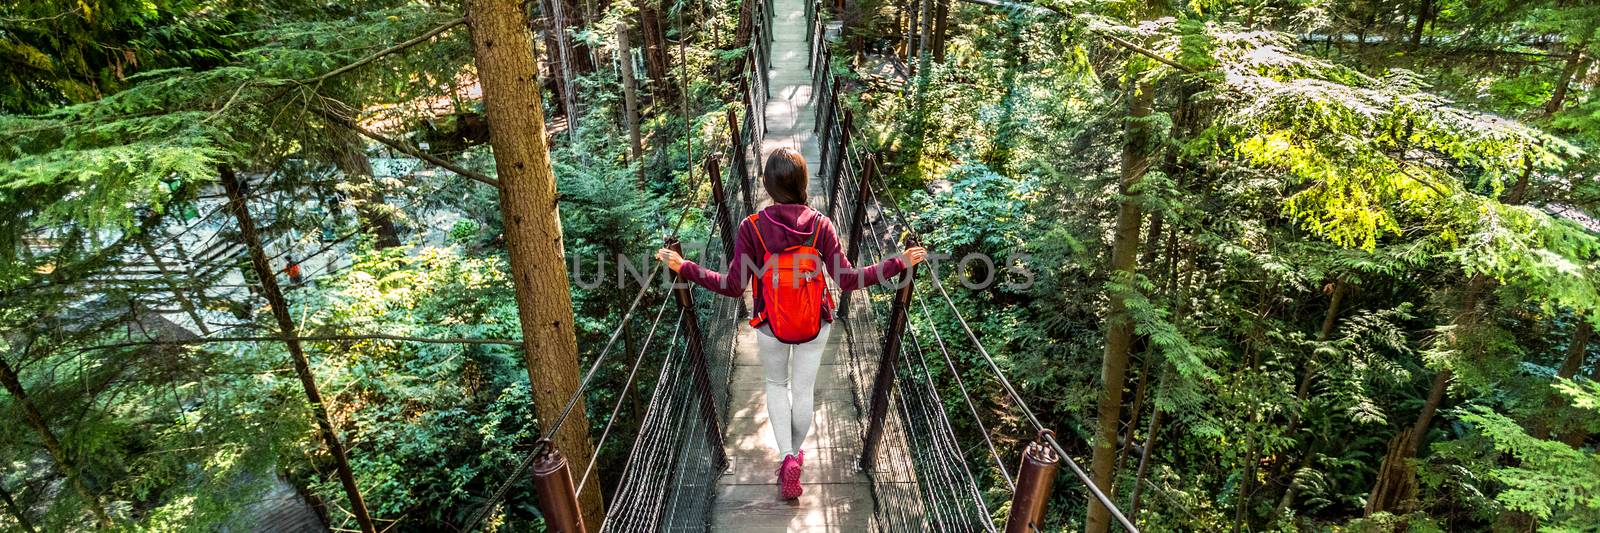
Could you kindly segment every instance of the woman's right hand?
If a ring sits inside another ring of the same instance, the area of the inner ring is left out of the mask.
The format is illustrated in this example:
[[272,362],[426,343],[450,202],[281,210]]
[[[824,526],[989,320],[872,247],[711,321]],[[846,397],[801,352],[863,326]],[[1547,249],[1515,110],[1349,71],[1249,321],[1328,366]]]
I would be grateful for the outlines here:
[[916,265],[924,261],[927,256],[927,252],[925,248],[920,246],[914,246],[904,250],[903,255],[905,256],[908,268]]

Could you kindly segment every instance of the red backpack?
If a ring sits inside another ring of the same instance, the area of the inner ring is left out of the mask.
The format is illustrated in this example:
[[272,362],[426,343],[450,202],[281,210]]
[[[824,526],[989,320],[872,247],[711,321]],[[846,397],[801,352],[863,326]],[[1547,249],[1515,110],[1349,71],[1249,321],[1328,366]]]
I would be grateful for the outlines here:
[[791,246],[775,253],[768,248],[759,230],[759,213],[750,215],[747,220],[755,229],[762,248],[762,270],[757,273],[763,279],[760,288],[763,306],[750,321],[751,327],[758,327],[764,322],[768,324],[774,337],[785,343],[800,344],[814,340],[820,332],[823,306],[832,306],[831,295],[828,290],[820,253],[815,247],[819,223],[814,226],[810,244]]

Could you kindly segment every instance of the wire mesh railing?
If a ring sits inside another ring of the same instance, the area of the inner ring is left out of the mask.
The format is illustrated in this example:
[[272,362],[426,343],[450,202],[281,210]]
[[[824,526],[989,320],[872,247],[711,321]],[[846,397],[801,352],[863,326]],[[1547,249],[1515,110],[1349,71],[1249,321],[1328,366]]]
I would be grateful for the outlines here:
[[[936,320],[922,295],[913,290],[914,269],[894,288],[872,287],[855,298],[841,293],[840,301],[847,328],[852,365],[856,366],[858,398],[872,398],[863,464],[872,476],[878,501],[878,523],[889,529],[992,531],[997,529],[989,511],[999,503],[987,501],[969,464],[965,447],[952,429],[951,417],[969,416],[982,438],[976,443],[1013,499],[1006,531],[1031,531],[1043,528],[1044,507],[1057,466],[1063,462],[1093,501],[1108,507],[1112,519],[1128,532],[1138,530],[1071,458],[998,367],[936,275],[927,278],[961,328],[959,332],[940,331],[950,322]],[[890,192],[878,175],[879,163],[863,146],[853,129],[854,113],[842,100],[848,83],[832,70],[833,54],[822,25],[823,10],[817,8],[812,22],[813,92],[817,107],[821,176],[828,189],[826,204],[818,208],[848,225],[847,256],[855,263],[876,263],[899,253],[897,232],[906,233],[908,243],[916,240],[914,229],[894,208],[896,202],[879,199]],[[963,336],[985,364],[982,369],[1038,437],[1021,452],[1021,466],[1012,471],[996,446],[952,355],[950,343]],[[940,380],[948,371],[960,396],[954,414],[948,412]],[[879,447],[875,439],[894,441]],[[869,385],[866,376],[877,376]]]
[[[734,333],[740,314],[738,300],[726,298],[694,299],[691,286],[679,278],[673,286],[680,313],[668,355],[662,363],[645,418],[641,424],[601,531],[610,532],[656,531],[703,531],[710,522],[715,483],[727,464],[719,423],[728,406],[727,386],[734,359]],[[691,254],[706,264],[725,264],[729,255],[725,221],[734,197],[725,191],[714,158],[708,166],[708,176],[714,184],[708,236]]]

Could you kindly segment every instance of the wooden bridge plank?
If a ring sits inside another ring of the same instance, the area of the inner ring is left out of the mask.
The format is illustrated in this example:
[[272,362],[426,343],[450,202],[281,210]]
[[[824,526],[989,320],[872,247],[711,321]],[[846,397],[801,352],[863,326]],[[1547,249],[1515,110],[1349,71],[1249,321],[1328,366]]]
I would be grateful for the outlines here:
[[720,527],[714,526],[714,530],[749,532],[808,531],[864,531],[870,527],[873,504],[870,483],[828,484],[808,486],[804,495],[793,501],[780,500],[775,487],[756,485],[725,485],[718,488],[718,522],[725,524]]
[[[728,422],[724,427],[731,468],[719,479],[711,531],[766,532],[793,531],[863,531],[877,529],[873,481],[856,467],[861,449],[861,401],[849,362],[845,328],[833,327],[819,372],[813,430],[802,448],[806,450],[805,493],[797,502],[780,500],[774,474],[779,461],[767,416],[762,373],[753,330],[743,323],[739,324],[733,373],[730,377]],[[800,150],[812,172],[811,205],[826,204],[825,184],[814,176],[820,169],[820,151],[813,129],[817,117],[812,100],[811,73],[806,64],[809,45],[805,31],[804,0],[775,0],[774,37],[770,76],[772,97],[763,111],[768,128],[761,155],[783,146]],[[770,204],[770,200],[758,184],[754,192],[757,209]]]

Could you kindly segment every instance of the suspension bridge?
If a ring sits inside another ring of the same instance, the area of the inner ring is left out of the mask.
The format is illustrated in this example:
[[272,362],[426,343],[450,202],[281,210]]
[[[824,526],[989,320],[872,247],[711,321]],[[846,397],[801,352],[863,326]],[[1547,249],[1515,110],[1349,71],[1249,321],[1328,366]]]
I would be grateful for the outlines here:
[[[894,284],[834,295],[841,312],[829,337],[817,383],[815,429],[806,444],[805,494],[796,501],[779,500],[772,473],[779,460],[765,408],[762,377],[753,331],[743,319],[750,299],[715,298],[680,282],[652,310],[639,307],[656,284],[642,285],[564,411],[569,414],[608,357],[632,358],[623,391],[647,381],[655,385],[638,391],[645,409],[631,443],[619,438],[616,423],[627,399],[620,393],[595,441],[597,450],[628,446],[626,467],[608,496],[604,524],[584,524],[577,494],[599,481],[595,464],[570,464],[542,438],[464,526],[475,529],[518,483],[532,483],[552,531],[998,531],[995,517],[1004,514],[1006,532],[1038,531],[1060,466],[1073,493],[1107,506],[1123,531],[1138,531],[1072,459],[997,365],[936,276],[919,285],[915,267]],[[699,261],[716,269],[728,263],[738,221],[771,202],[756,184],[764,154],[781,147],[799,148],[812,172],[810,204],[849,230],[840,240],[852,262],[870,265],[900,252],[896,235],[911,231],[879,177],[877,157],[861,146],[837,76],[827,68],[833,61],[827,43],[839,30],[824,23],[824,6],[819,0],[746,0],[740,27],[748,30],[750,52],[740,79],[746,116],[728,112],[729,142],[708,157],[703,178],[710,180],[712,199],[700,208],[710,222]],[[999,385],[1033,434],[1019,464],[1007,464],[961,377],[966,363],[951,355],[978,353],[986,376]],[[994,467],[1011,495],[1008,513],[981,491],[975,472]],[[934,375],[950,377],[961,394],[960,408],[950,410]],[[645,333],[634,353],[618,353],[618,340],[628,328]],[[982,442],[963,441],[952,428],[953,419],[977,426]],[[989,464],[970,464],[964,450],[983,448]],[[960,327],[952,329],[932,316],[942,306]],[[552,436],[568,419],[565,414],[543,429]]]

